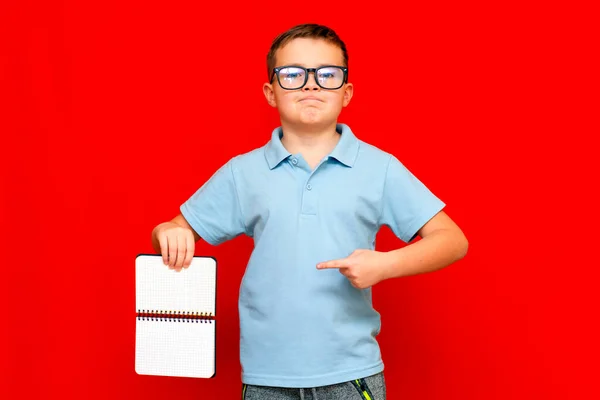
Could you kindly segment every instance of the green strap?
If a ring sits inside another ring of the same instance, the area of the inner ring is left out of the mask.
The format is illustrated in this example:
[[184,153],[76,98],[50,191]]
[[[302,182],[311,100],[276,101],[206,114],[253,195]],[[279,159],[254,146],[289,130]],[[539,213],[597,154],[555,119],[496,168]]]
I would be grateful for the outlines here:
[[363,399],[368,400],[373,400],[373,396],[368,387],[365,380],[361,378],[360,380],[358,379],[355,380],[355,386],[359,392],[360,392]]
[[362,399],[367,400],[373,400],[373,398],[366,385],[366,384],[363,379],[356,379],[353,383],[354,385],[361,395]]

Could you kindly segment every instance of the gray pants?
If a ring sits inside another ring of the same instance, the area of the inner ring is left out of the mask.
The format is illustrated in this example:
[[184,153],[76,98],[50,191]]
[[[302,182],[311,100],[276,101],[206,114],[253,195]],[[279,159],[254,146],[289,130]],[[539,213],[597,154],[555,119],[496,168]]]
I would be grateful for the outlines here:
[[386,400],[386,392],[385,381],[383,372],[364,378],[341,383],[313,388],[289,388],[249,385],[243,384],[242,391],[242,400]]

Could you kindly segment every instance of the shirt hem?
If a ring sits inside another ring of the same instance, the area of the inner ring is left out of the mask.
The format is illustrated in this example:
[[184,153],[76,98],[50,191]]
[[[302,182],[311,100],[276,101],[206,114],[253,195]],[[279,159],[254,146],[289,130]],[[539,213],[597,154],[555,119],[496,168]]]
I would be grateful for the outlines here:
[[343,371],[325,375],[304,377],[297,377],[250,374],[242,373],[242,383],[246,384],[264,386],[292,388],[310,388],[331,385],[363,378],[382,372],[384,369],[384,363],[381,361],[376,364],[363,368]]

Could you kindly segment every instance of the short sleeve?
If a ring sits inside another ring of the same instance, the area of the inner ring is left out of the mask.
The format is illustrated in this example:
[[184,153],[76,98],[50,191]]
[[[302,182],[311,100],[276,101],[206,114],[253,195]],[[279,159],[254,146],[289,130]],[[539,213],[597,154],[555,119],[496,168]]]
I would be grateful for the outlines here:
[[180,210],[184,218],[202,239],[213,245],[218,245],[245,232],[245,227],[235,182],[233,165],[234,159],[231,159],[224,165],[185,202],[181,205]]
[[398,238],[407,243],[411,241],[416,237],[418,230],[446,205],[437,197],[421,182],[395,157],[391,156],[386,175],[382,198],[382,208],[380,224],[388,226]]

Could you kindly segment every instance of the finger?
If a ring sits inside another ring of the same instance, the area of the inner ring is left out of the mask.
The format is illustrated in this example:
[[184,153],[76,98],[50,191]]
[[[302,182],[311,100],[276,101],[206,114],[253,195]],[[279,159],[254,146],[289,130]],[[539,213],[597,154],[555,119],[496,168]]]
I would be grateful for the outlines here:
[[178,272],[182,269],[184,260],[185,260],[186,246],[186,241],[184,236],[181,232],[177,237],[177,257],[176,261],[175,266],[176,271]]
[[162,232],[158,237],[163,263],[166,267],[168,264],[168,244],[166,236]]
[[343,275],[350,280],[349,268],[339,268],[338,271]]
[[172,237],[167,237],[168,242],[169,254],[169,268],[174,268],[176,259],[177,251],[177,241],[176,236],[170,236]]
[[321,269],[340,268],[344,268],[346,265],[346,260],[344,259],[340,259],[336,260],[333,260],[317,264],[317,269]]
[[194,243],[193,236],[190,231],[186,236],[186,251],[184,265],[185,268],[188,268],[191,264],[194,254],[194,248],[195,244]]

